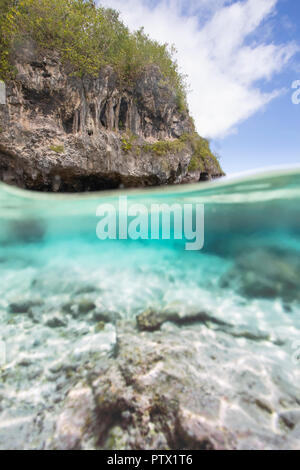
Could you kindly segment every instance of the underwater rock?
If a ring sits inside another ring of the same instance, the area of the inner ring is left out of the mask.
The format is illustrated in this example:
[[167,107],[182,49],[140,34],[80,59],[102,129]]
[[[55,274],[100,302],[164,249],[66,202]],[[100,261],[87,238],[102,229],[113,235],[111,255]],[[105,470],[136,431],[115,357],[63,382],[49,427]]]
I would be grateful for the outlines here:
[[[139,331],[147,331],[152,332],[160,329],[163,324],[168,323],[173,323],[180,326],[199,323],[215,330],[221,331],[237,338],[245,338],[254,341],[271,341],[270,334],[267,332],[261,331],[256,327],[248,325],[232,325],[206,312],[200,312],[195,308],[191,307],[187,307],[181,310],[175,311],[174,306],[171,305],[159,312],[152,309],[148,309],[144,312],[137,316],[136,320]],[[278,344],[283,344],[277,339],[275,338],[271,340]]]
[[[274,430],[274,413],[286,412],[279,403],[282,395],[281,385],[265,379],[268,367],[261,363],[261,352],[256,348],[264,348],[263,343],[255,343],[255,348],[251,339],[246,339],[246,347],[239,346],[239,339],[220,331],[207,335],[208,330],[201,325],[183,326],[174,331],[143,332],[138,335],[132,325],[123,323],[118,341],[118,355],[113,359],[97,361],[86,370],[85,395],[90,398],[85,405],[85,397],[77,407],[69,407],[70,399],[66,401],[57,424],[55,436],[60,436],[62,427],[67,430],[63,448],[131,450],[148,449],[164,450],[169,449],[231,449],[268,448],[272,449],[291,448],[295,445],[295,428],[283,426],[280,430]],[[294,385],[289,383],[290,394],[296,392]],[[275,352],[276,346],[270,342],[270,346]],[[74,422],[79,422],[75,433]],[[250,371],[249,367],[256,369],[257,373]],[[77,388],[82,389],[82,381]],[[296,412],[300,409],[294,405]]]
[[287,410],[280,413],[279,412],[278,419],[279,425],[284,426],[292,430],[297,426],[300,425],[300,409],[296,409],[294,410]]
[[79,314],[84,314],[88,313],[96,308],[94,301],[86,298],[83,298],[76,302]]
[[67,398],[64,406],[64,410],[59,417],[57,422],[55,435],[53,436],[52,447],[58,450],[78,450],[82,449],[81,445],[82,435],[87,432],[91,432],[93,422],[96,418],[94,399],[91,388],[83,384],[78,384],[74,389],[70,391]]
[[207,421],[200,416],[196,415],[185,409],[181,409],[178,415],[178,425],[179,443],[184,443],[185,449],[202,450],[220,450],[229,449],[234,450],[236,446],[236,442],[234,436],[234,434],[223,428],[215,425],[209,425]]
[[258,249],[248,253],[242,254],[236,258],[234,265],[221,279],[221,287],[225,288],[231,286],[235,288],[244,296],[250,298],[264,298],[269,299],[280,298],[287,303],[300,299],[299,283],[300,273],[300,265],[299,254],[277,249]]
[[83,285],[78,287],[76,291],[74,293],[75,296],[84,294],[88,294],[97,293],[101,292],[101,289],[98,287],[94,285],[90,284],[85,284]]
[[239,338],[245,338],[254,341],[271,341],[270,334],[266,332],[260,331],[257,327],[248,325],[235,325],[226,330],[229,333],[233,336]]
[[115,323],[116,323],[117,320],[121,319],[121,315],[117,312],[111,311],[106,311],[108,310],[103,311],[99,309],[97,309],[90,315],[89,319],[93,322]]
[[62,310],[67,313],[72,314],[73,314],[73,310],[75,309],[75,306],[73,302],[71,301],[69,301],[65,303],[62,306]]
[[190,308],[187,307],[182,310],[176,310],[176,306],[171,305],[158,312],[152,309],[148,309],[136,317],[137,326],[140,331],[155,331],[159,329],[164,322],[172,322],[178,325],[186,325],[194,323],[201,323],[206,325],[213,324],[225,327],[230,326],[229,324],[217,318],[210,314],[203,311],[199,311],[199,308],[194,307]]
[[164,316],[157,312],[151,309],[147,309],[146,311],[141,314],[137,316],[136,320],[137,322],[137,326],[140,331],[154,331],[160,328],[161,325],[166,321],[168,321]]
[[46,317],[45,324],[47,326],[51,328],[55,328],[66,327],[68,323],[66,319],[60,314],[58,313],[56,313],[52,315]]
[[34,307],[43,305],[43,301],[39,299],[37,300],[20,299],[16,299],[16,300],[10,303],[9,306],[9,311],[14,314],[29,313],[31,308]]
[[70,314],[75,318],[78,318],[79,316],[87,314],[95,309],[96,307],[95,301],[89,298],[76,298],[64,304],[63,305],[62,307],[64,311]]
[[[117,449],[179,449],[230,448],[227,433],[223,431],[223,439],[219,435],[220,431],[217,426],[203,426],[202,430],[186,420],[182,406],[187,407],[191,400],[191,393],[195,395],[192,401],[196,406],[197,398],[194,393],[195,381],[192,375],[182,365],[191,361],[194,351],[190,351],[187,343],[182,354],[182,363],[177,373],[175,365],[178,361],[176,342],[168,340],[166,344],[161,344],[162,335],[153,342],[152,337],[137,337],[133,329],[120,337],[118,355],[116,359],[103,365],[99,364],[90,373],[88,380],[93,391],[90,395],[94,397],[94,416],[87,421],[93,426],[81,427],[80,440],[76,434],[76,448],[87,448],[92,445],[92,448]],[[73,416],[69,416],[70,426],[66,423],[64,428],[69,429],[78,414],[75,407]],[[205,399],[197,408],[205,413],[208,403]],[[62,422],[66,413],[64,409],[57,425],[56,437]],[[85,413],[80,407],[80,413],[87,417],[92,406],[88,402]],[[214,417],[216,419],[220,408],[216,405]],[[75,438],[67,448],[74,446]],[[67,412],[72,411],[67,403]],[[190,435],[193,426],[194,435]],[[188,399],[185,394],[188,389]],[[122,433],[118,432],[122,428]]]
[[25,357],[21,358],[18,362],[18,366],[24,367],[28,367],[32,365],[33,362],[32,359],[31,359],[27,357]]
[[45,234],[45,228],[41,221],[33,219],[27,218],[26,219],[14,220],[11,224],[10,228],[11,236],[11,241],[27,243],[37,242],[42,240]]

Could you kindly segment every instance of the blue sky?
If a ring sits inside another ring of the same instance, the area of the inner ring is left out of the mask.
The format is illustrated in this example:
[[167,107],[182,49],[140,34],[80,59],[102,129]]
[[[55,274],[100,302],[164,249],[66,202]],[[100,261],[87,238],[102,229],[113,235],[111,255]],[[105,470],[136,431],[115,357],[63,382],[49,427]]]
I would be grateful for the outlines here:
[[[213,145],[222,157],[222,163],[227,172],[236,172],[265,166],[295,164],[300,165],[300,105],[293,104],[291,98],[295,90],[292,90],[291,85],[294,80],[300,80],[300,54],[296,53],[294,57],[284,70],[277,76],[273,77],[272,81],[266,85],[267,87],[286,88],[286,92],[272,101],[264,108],[238,126],[236,133],[222,139],[213,139]],[[276,16],[269,20],[272,26],[272,37],[274,42],[287,42],[293,40],[300,44],[300,0],[283,0],[278,2]]]
[[292,82],[300,79],[300,0],[126,0],[104,0],[103,3],[119,10],[124,21],[133,30],[143,25],[150,36],[160,41],[174,44],[178,50],[177,58],[181,71],[187,75],[191,91],[188,96],[189,106],[199,133],[211,139],[212,146],[220,155],[223,168],[228,174],[268,166],[300,164],[300,105],[292,104]]

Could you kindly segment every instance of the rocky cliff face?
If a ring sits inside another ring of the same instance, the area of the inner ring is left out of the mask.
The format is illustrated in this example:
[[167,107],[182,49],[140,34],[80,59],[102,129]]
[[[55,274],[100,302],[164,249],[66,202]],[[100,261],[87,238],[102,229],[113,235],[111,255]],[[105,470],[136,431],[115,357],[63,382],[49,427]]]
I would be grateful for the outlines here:
[[[16,56],[15,65],[17,72],[15,80],[6,84],[6,105],[0,105],[0,178],[7,183],[30,189],[48,191],[86,191],[122,187],[157,185],[199,180],[201,176],[200,170],[189,173],[188,169],[193,153],[190,144],[174,146],[168,151],[152,151],[157,141],[174,142],[182,136],[193,131],[191,119],[186,111],[180,111],[175,93],[164,81],[159,69],[155,66],[148,67],[134,83],[125,86],[121,84],[116,74],[111,67],[104,68],[97,77],[87,77],[81,78],[72,76],[54,53],[43,55],[37,54],[32,47],[25,47]],[[220,168],[207,158],[206,170],[202,171],[202,178],[221,176]]]

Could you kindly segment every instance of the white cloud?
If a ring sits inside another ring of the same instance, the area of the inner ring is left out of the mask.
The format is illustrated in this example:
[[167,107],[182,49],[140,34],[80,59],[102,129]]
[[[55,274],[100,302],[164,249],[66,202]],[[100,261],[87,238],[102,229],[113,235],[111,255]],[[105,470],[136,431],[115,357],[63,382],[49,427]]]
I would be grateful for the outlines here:
[[209,137],[221,137],[233,131],[236,126],[262,108],[279,94],[280,89],[267,93],[263,91],[259,80],[270,80],[274,74],[281,72],[298,49],[294,43],[280,44],[267,43],[258,40],[259,34],[255,35],[255,43],[249,45],[246,41],[251,34],[258,33],[258,28],[269,15],[276,13],[277,0],[246,0],[242,1],[226,0],[158,0],[155,7],[145,0],[102,0],[102,4],[118,9],[126,24],[133,30],[144,25],[146,31],[152,38],[175,45],[178,51],[177,59],[183,73],[187,74],[191,90],[188,97],[190,110],[200,134]]

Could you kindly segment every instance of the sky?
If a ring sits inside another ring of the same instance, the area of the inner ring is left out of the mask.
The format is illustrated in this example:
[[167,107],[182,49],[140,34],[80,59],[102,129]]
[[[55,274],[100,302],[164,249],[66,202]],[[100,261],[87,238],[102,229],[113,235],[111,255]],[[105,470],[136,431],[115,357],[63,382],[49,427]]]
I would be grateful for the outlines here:
[[199,134],[210,139],[212,148],[220,155],[222,168],[229,174],[271,166],[300,164],[300,95],[291,85],[300,87],[300,0],[102,0],[100,4],[118,9],[122,18],[132,31],[142,26],[153,39],[175,45],[177,52],[176,56],[181,72],[186,74],[189,88],[188,99],[189,108]]

